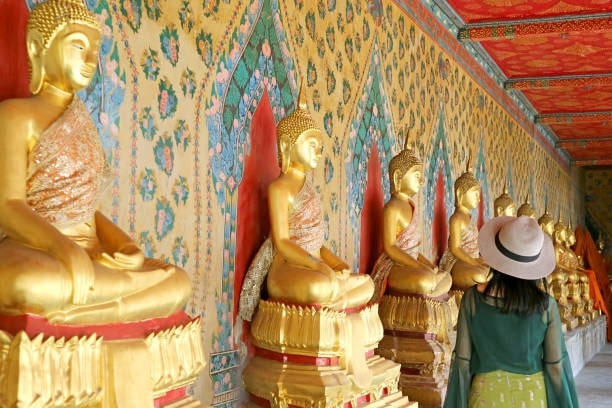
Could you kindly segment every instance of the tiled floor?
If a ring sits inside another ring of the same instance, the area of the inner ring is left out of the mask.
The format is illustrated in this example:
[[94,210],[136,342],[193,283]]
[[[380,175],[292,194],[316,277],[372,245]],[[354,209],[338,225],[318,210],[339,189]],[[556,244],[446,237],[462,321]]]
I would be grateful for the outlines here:
[[612,408],[612,343],[606,343],[599,353],[594,356],[576,376],[575,380],[580,402],[580,408]]

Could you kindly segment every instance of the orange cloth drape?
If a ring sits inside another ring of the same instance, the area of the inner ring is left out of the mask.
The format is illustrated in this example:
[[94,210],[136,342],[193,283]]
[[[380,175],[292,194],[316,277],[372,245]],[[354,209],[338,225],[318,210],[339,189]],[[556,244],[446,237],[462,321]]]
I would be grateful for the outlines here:
[[585,272],[589,277],[591,297],[594,301],[597,308],[601,310],[606,316],[608,321],[607,330],[607,340],[612,343],[612,327],[610,318],[611,314],[609,308],[611,294],[609,284],[610,283],[603,257],[597,250],[596,245],[589,231],[578,228],[575,230],[576,242],[574,249],[576,255],[581,256],[587,269]]

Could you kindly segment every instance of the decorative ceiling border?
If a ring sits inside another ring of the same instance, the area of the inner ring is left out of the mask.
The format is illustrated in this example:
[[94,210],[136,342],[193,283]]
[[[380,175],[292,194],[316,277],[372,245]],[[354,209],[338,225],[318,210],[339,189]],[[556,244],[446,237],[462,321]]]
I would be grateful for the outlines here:
[[507,79],[499,67],[488,55],[479,43],[463,43],[458,40],[459,29],[466,24],[461,19],[445,2],[437,0],[394,0],[398,7],[414,19],[415,23],[428,34],[465,69],[468,74],[516,120],[525,131],[530,133],[534,139],[561,167],[564,171],[569,172],[571,161],[567,153],[554,148],[557,139],[550,129],[535,122],[536,111],[528,100],[519,92],[508,91],[504,87]]

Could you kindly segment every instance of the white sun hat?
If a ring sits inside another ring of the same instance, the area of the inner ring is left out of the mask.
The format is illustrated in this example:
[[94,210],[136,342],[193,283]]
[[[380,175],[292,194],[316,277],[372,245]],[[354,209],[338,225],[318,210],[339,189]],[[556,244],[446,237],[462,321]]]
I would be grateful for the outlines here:
[[556,264],[553,243],[549,236],[543,232],[537,221],[527,216],[514,217],[510,216],[500,216],[492,219],[483,225],[479,232],[478,241],[480,254],[484,260],[490,267],[508,275],[523,279],[533,280],[543,278],[552,272]]

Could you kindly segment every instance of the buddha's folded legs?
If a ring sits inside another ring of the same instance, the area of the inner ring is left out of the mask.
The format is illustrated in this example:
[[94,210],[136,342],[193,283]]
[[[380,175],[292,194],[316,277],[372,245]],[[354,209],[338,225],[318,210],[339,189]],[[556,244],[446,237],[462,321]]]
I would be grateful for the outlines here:
[[411,268],[401,265],[395,265],[390,269],[388,284],[390,293],[397,295],[420,295],[432,297],[438,297],[448,292],[452,284],[452,278],[448,273],[442,272],[434,273],[421,269],[415,268]]
[[466,289],[476,284],[486,282],[488,278],[489,267],[479,265],[477,266],[468,264],[458,259],[453,266],[451,272],[454,288]]
[[0,245],[0,312],[12,315],[28,313],[43,316],[58,323],[97,324],[121,321],[128,321],[167,316],[178,310],[189,298],[191,292],[189,276],[181,269],[148,259],[138,271],[116,270],[110,269],[94,262],[95,279],[84,305],[73,305],[72,300],[73,281],[71,276],[60,262],[46,252],[20,244],[9,239],[4,239]]

